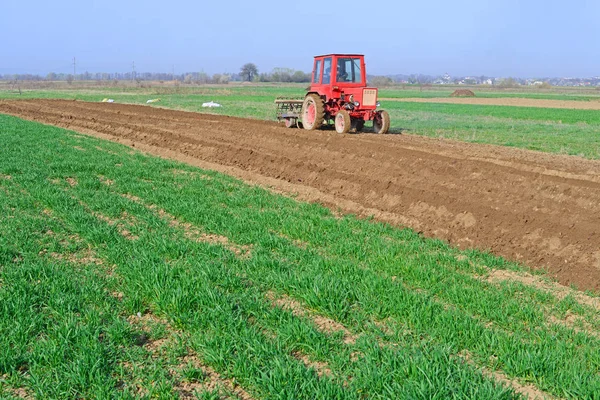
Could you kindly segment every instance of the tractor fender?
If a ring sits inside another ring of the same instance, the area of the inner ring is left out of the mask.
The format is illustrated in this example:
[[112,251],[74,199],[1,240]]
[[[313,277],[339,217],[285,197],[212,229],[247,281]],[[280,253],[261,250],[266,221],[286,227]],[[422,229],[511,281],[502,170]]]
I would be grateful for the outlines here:
[[326,96],[322,95],[315,91],[307,91],[305,95],[305,99],[307,95],[308,96],[312,94],[316,94],[317,95],[323,99],[323,101],[326,101]]

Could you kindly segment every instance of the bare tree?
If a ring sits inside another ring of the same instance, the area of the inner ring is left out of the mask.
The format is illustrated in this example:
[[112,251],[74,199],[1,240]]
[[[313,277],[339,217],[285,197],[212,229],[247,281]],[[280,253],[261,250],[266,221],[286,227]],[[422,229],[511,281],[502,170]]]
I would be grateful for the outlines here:
[[295,71],[291,77],[292,81],[297,83],[310,82],[311,78],[310,74],[302,72],[303,71]]
[[258,75],[258,69],[256,65],[252,63],[245,63],[247,64],[243,65],[240,72],[244,80],[250,81],[254,81],[254,77]]
[[502,80],[502,81],[499,85],[500,88],[515,88],[519,86],[519,84],[515,78],[509,77],[509,78]]
[[393,81],[390,77],[384,76],[374,76],[369,79],[369,84],[374,86],[377,87],[382,87],[391,86],[393,85]]

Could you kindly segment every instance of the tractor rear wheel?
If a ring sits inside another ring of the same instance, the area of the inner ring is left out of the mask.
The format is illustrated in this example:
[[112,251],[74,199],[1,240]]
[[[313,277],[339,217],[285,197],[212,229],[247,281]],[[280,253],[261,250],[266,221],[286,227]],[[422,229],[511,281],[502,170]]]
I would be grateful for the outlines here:
[[304,101],[302,108],[302,124],[305,130],[314,130],[320,128],[323,123],[324,119],[324,106],[323,101],[319,95],[312,93],[307,95]]
[[350,130],[352,126],[351,118],[349,114],[346,110],[339,110],[335,117],[335,126],[336,132],[341,133],[348,133]]
[[375,133],[380,134],[384,134],[388,133],[390,125],[390,117],[387,111],[382,110],[375,115],[373,122],[373,128]]

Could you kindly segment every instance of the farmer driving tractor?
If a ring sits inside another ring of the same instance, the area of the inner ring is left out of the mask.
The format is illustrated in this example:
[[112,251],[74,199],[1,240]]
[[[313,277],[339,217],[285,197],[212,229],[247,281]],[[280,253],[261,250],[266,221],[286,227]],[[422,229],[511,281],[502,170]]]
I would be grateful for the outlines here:
[[346,71],[345,66],[344,59],[338,59],[337,68],[337,74],[336,81],[339,82],[346,82],[348,78],[348,75]]

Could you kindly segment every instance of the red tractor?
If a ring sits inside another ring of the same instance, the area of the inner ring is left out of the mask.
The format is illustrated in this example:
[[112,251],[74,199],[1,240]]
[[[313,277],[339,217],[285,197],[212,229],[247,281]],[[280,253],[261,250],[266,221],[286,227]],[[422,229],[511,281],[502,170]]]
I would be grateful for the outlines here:
[[308,130],[318,129],[333,122],[337,133],[346,133],[350,131],[360,132],[363,128],[366,121],[373,121],[373,129],[375,133],[387,133],[390,126],[390,116],[385,110],[377,110],[379,103],[377,99],[378,92],[377,88],[368,88],[366,84],[366,69],[363,55],[349,54],[330,54],[315,57],[311,85],[303,100],[277,99],[277,119],[285,121],[286,127],[301,126]]

